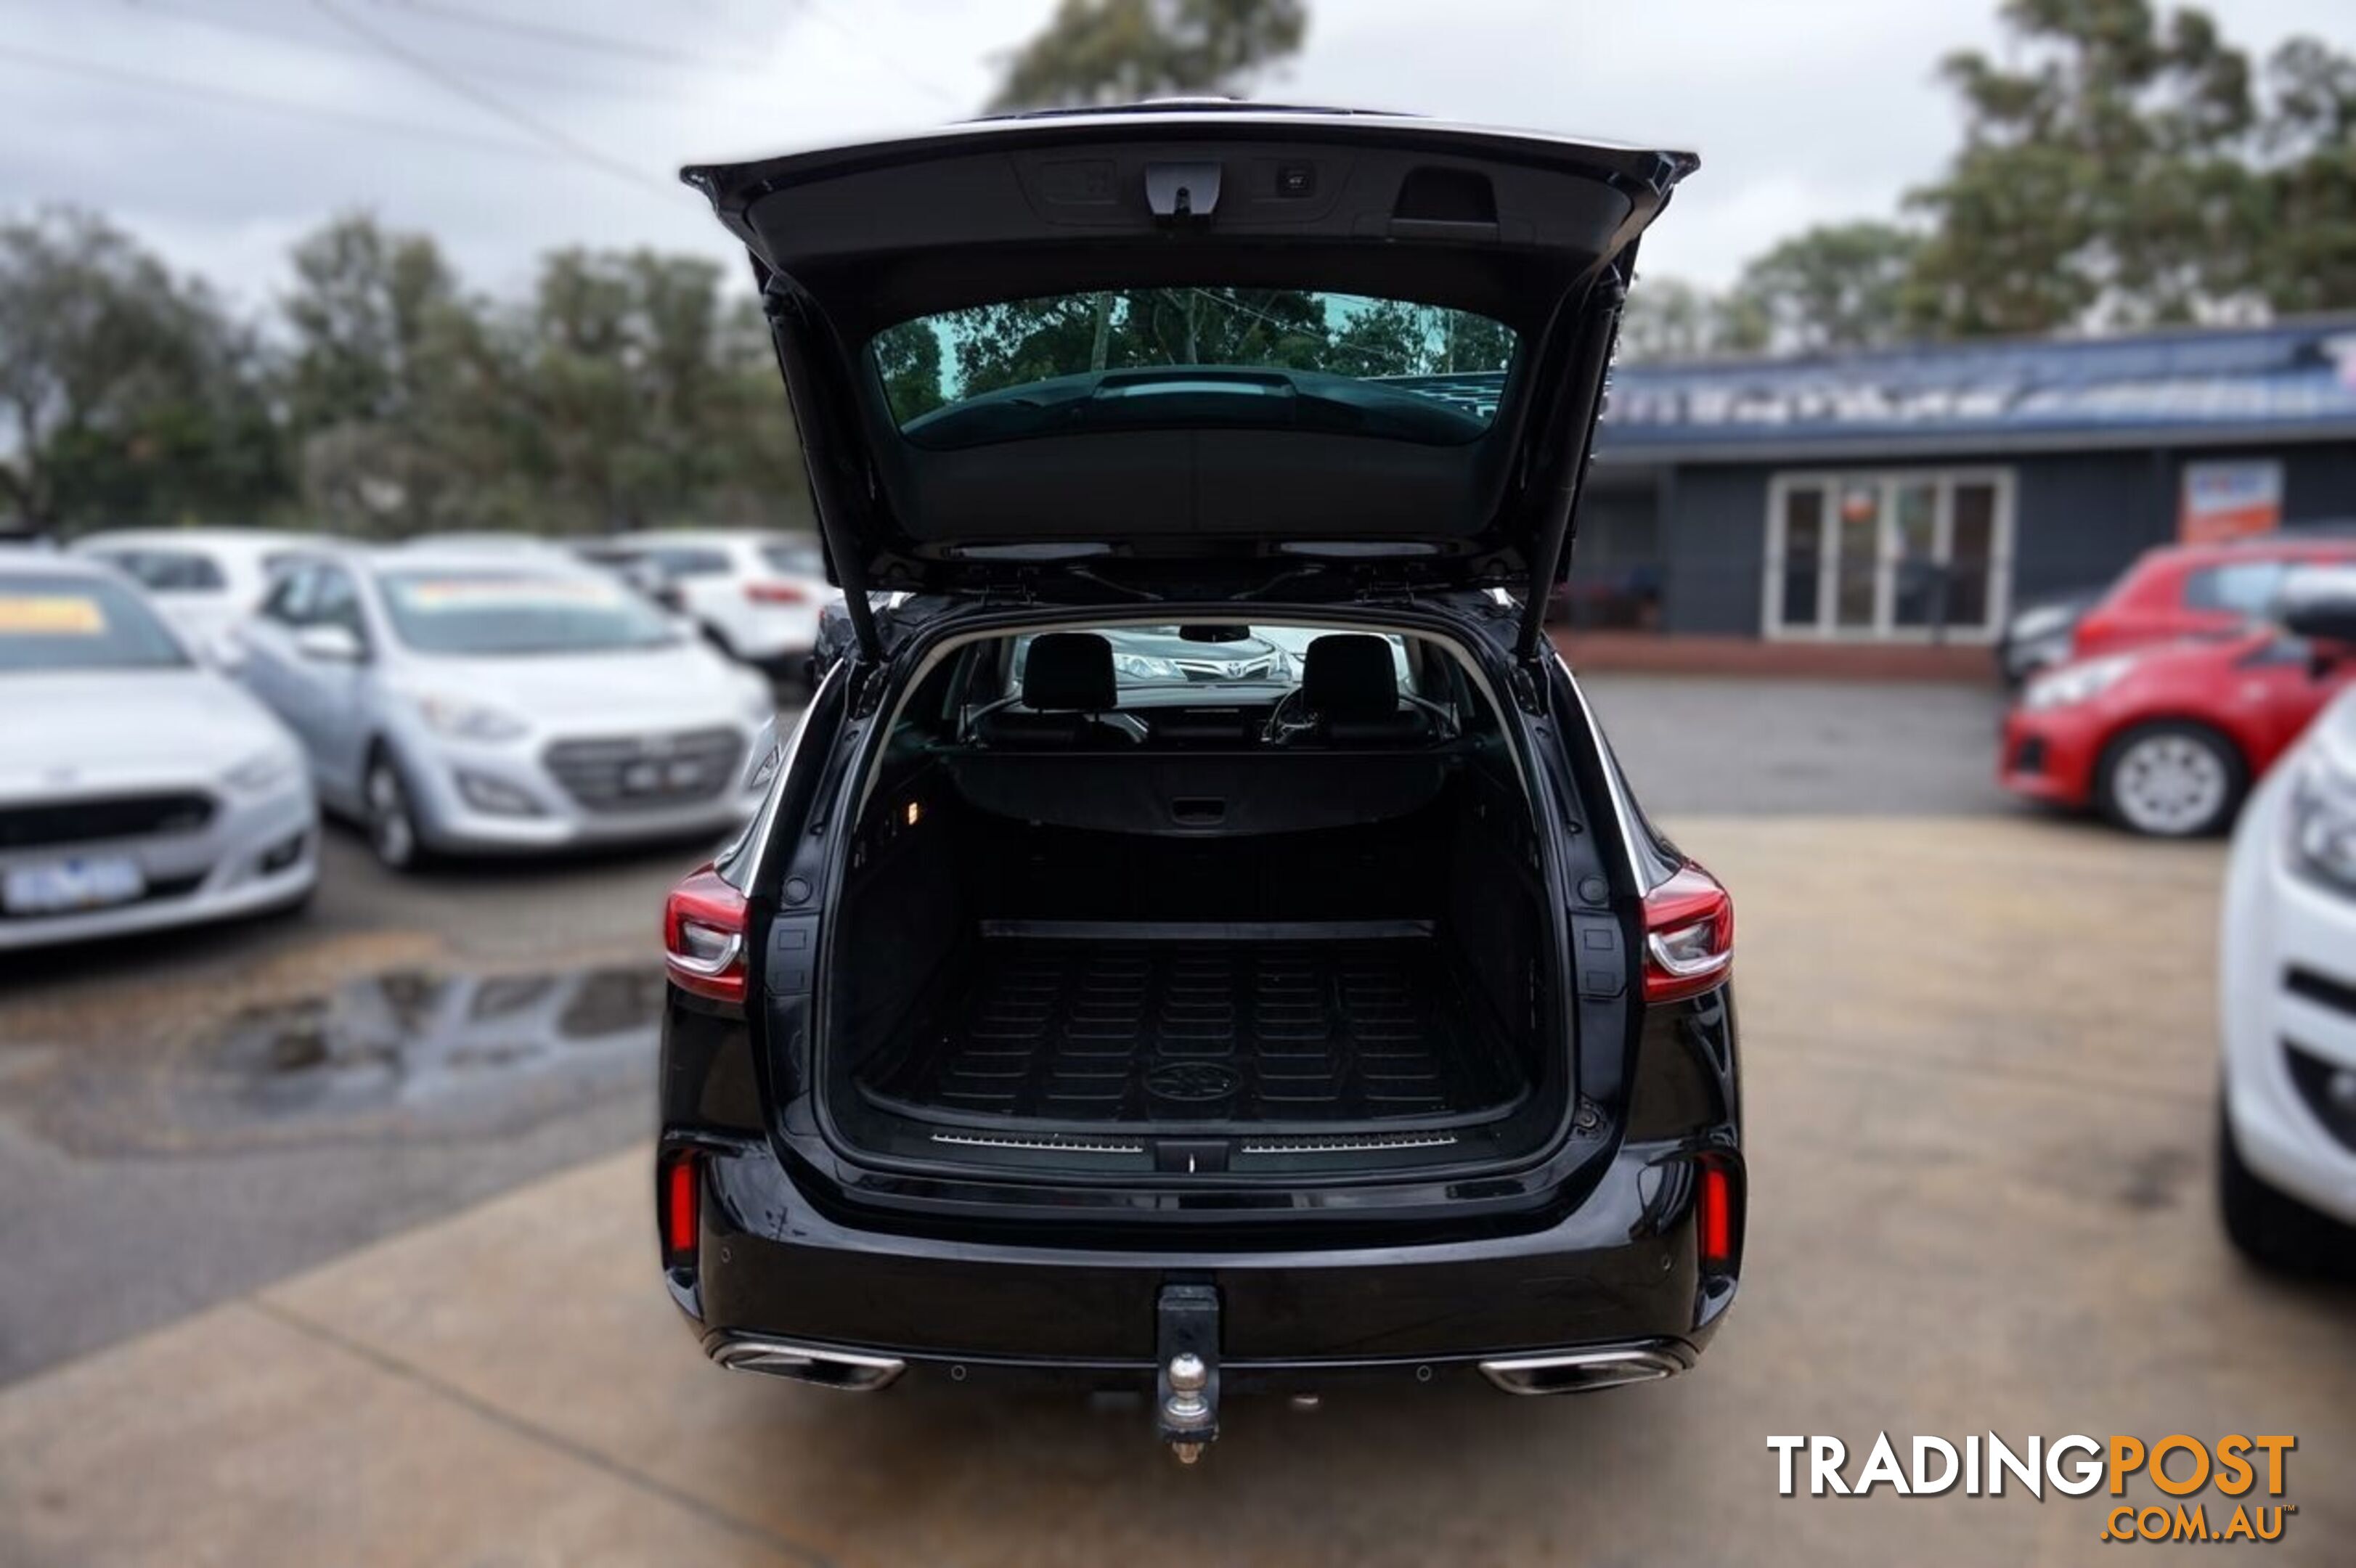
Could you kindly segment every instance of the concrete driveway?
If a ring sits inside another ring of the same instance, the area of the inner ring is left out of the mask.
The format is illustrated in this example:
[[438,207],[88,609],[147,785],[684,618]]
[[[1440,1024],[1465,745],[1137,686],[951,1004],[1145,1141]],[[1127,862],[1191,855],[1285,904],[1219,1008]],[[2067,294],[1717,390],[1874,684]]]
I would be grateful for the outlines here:
[[1700,1369],[1676,1382],[1568,1401],[1512,1401],[1468,1382],[1333,1394],[1316,1413],[1243,1401],[1203,1466],[1184,1472],[1158,1451],[1142,1411],[917,1382],[867,1401],[710,1369],[658,1287],[643,1151],[591,1164],[0,1392],[0,1561],[10,1564],[787,1563],[975,1564],[1150,1563],[2067,1563],[2104,1561],[2105,1498],[1778,1498],[1768,1435],[1906,1435],[2294,1433],[2287,1528],[2267,1561],[2344,1564],[2356,1540],[2356,1296],[2256,1277],[2228,1254],[2212,1218],[2212,940],[2219,848],[2154,845],[2036,818],[1682,818],[1670,826],[1736,889],[1754,1208],[1743,1298]]

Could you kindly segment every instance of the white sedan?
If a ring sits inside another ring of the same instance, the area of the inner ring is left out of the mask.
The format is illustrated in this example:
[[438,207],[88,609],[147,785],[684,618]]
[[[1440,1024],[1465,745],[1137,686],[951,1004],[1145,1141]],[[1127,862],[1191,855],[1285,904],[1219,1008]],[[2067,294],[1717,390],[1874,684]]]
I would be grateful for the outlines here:
[[197,659],[130,581],[104,565],[69,557],[23,554],[0,559],[0,950],[103,936],[295,907],[316,884],[317,811],[302,754],[292,737],[250,696]]
[[[2233,1243],[2257,1263],[2288,1270],[2356,1273],[2356,690],[2350,690],[2325,710],[2250,798],[2234,837],[2222,915],[2221,994],[2224,1064],[2220,1173],[2222,1216]],[[2356,656],[2344,647],[2323,656]]]

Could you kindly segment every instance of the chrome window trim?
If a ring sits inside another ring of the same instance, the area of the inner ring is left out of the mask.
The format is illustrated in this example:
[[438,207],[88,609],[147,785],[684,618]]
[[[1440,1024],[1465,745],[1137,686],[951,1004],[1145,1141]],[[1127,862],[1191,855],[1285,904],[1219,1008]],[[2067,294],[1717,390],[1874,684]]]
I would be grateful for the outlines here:
[[1633,884],[1640,891],[1649,891],[1656,883],[1636,852],[1634,836],[1640,829],[1633,805],[1626,792],[1626,787],[1590,706],[1573,671],[1558,650],[1555,657],[1578,703],[1605,782],[1608,801],[1618,828],[1619,847]]
[[740,891],[748,892],[759,884],[767,866],[776,816],[786,789],[792,777],[810,726],[809,721],[843,674],[848,659],[839,659],[828,670],[799,713],[791,736],[783,742],[780,760],[761,805],[745,830],[749,858]]

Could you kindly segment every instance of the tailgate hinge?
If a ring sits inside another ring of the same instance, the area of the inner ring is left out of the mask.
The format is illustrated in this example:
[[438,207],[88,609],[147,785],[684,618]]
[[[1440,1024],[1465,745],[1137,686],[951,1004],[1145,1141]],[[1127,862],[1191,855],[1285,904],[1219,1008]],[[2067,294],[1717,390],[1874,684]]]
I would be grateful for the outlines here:
[[1515,663],[1509,679],[1509,686],[1516,705],[1530,716],[1544,718],[1547,712],[1544,682],[1539,678],[1537,660],[1525,659]]

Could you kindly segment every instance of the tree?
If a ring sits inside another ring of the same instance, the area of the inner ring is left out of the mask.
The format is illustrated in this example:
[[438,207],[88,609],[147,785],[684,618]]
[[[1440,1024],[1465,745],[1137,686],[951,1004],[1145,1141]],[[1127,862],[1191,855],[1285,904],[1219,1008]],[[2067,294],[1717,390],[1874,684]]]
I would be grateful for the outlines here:
[[2077,325],[2183,320],[2241,282],[2228,259],[2247,243],[2252,204],[2245,149],[2256,116],[2247,56],[2225,43],[2206,14],[2188,8],[2163,16],[2146,0],[2006,0],[1999,13],[2013,39],[2018,65],[2008,69],[1975,50],[1949,56],[1942,73],[1965,101],[1966,142],[1942,180],[1912,195],[1911,203],[1933,219],[1933,230],[1912,268],[1912,304],[1919,324],[1944,334],[2035,333]]
[[1159,95],[1241,93],[1270,64],[1298,54],[1306,29],[1306,0],[1061,0],[1049,25],[1012,55],[991,108],[999,111],[1132,101]]
[[2356,302],[2356,59],[2333,50],[2315,38],[2300,37],[2282,44],[2268,62],[2269,107],[2263,123],[2261,159],[2250,225],[2257,241],[2242,248],[2248,262],[2238,281],[2276,312],[2294,313],[2345,309]]
[[295,245],[292,256],[294,284],[279,304],[290,344],[282,375],[290,435],[297,446],[302,493],[316,517],[341,531],[399,533],[442,526],[478,526],[475,490],[435,442],[432,425],[450,422],[444,408],[455,365],[479,344],[484,306],[463,297],[454,273],[429,236],[387,231],[367,214],[338,217]]
[[193,517],[230,517],[262,502],[283,481],[277,444],[260,383],[258,349],[203,285],[176,278],[160,259],[99,216],[58,208],[0,225],[0,497],[21,521],[36,528]]
[[1724,307],[1730,314],[1723,336],[1786,352],[1889,346],[1907,336],[1910,279],[1922,244],[1917,234],[1884,222],[1866,220],[1815,227],[1779,244],[1746,265]]
[[1630,290],[1618,336],[1619,355],[1631,361],[1695,358],[1759,347],[1765,338],[1763,325],[1739,318],[1733,303],[1683,279],[1671,276],[1649,277],[1640,273]]

